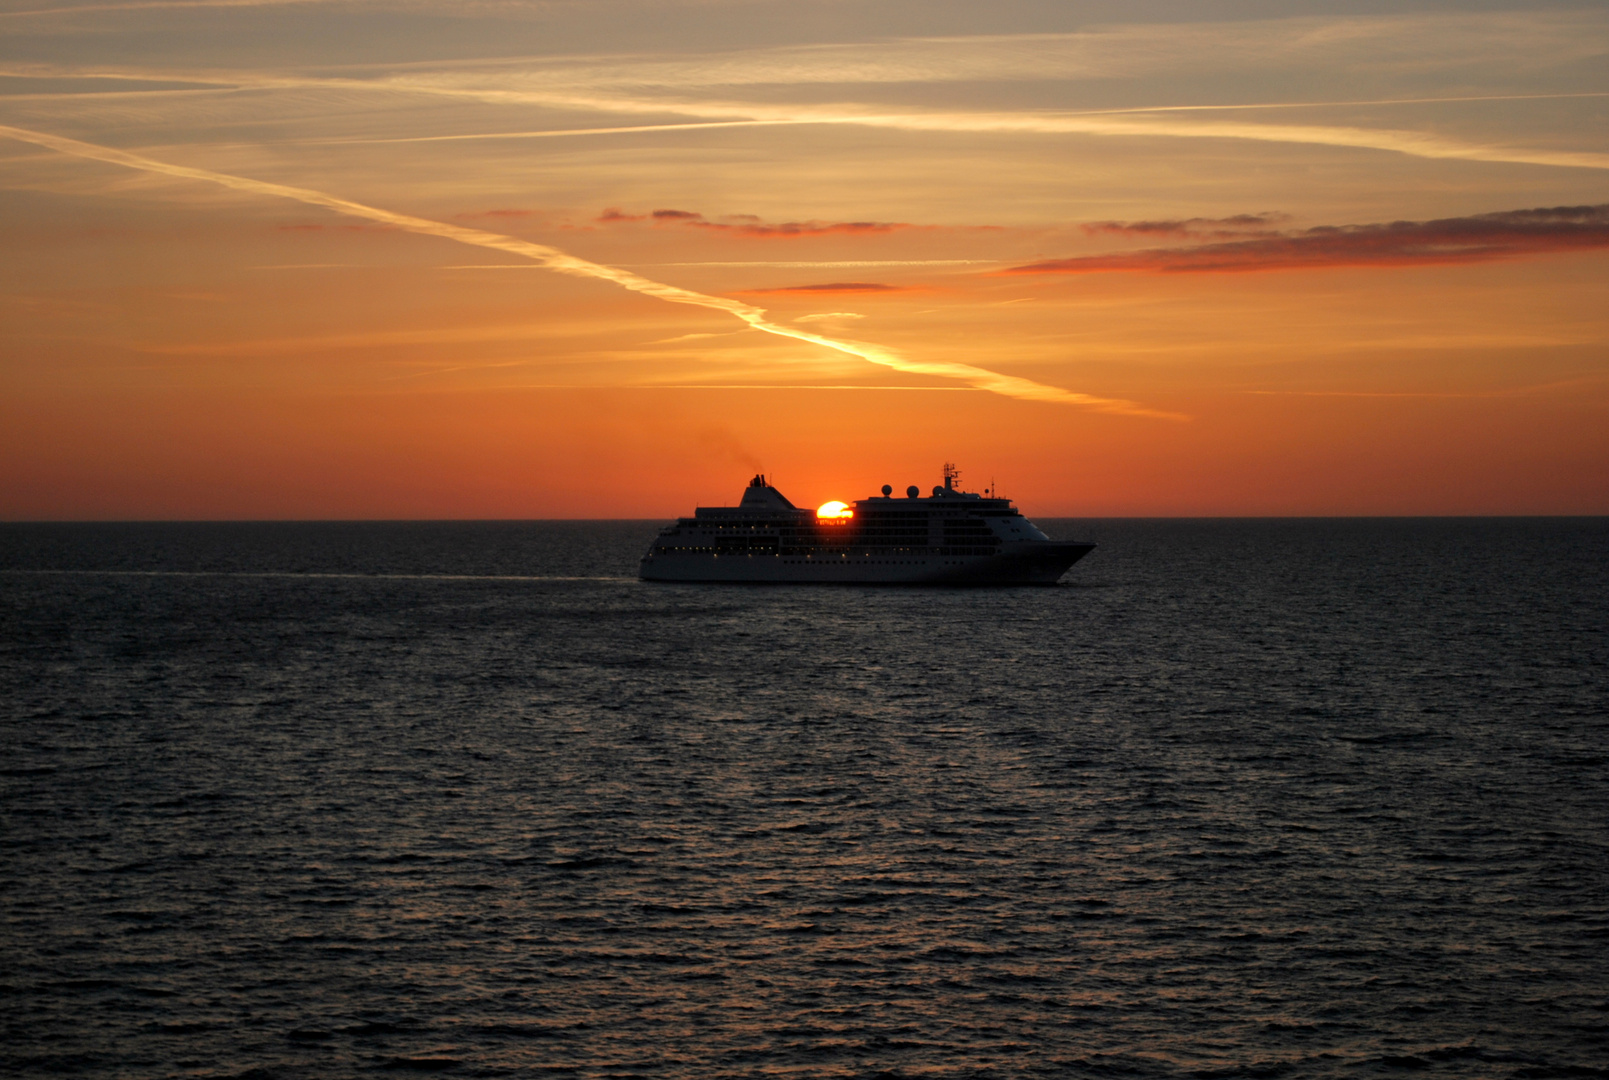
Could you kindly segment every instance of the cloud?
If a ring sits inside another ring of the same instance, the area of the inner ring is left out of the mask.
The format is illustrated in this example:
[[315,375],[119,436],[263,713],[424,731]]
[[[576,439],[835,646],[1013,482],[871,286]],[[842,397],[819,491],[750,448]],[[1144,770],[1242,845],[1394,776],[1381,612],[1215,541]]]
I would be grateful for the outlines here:
[[319,191],[185,166],[57,135],[0,124],[0,137],[21,141],[69,155],[144,172],[209,183],[254,195],[284,198],[425,235],[522,256],[556,273],[607,281],[625,289],[667,302],[721,311],[762,332],[814,344],[888,368],[909,373],[955,379],[998,394],[1014,398],[1083,406],[1109,412],[1182,420],[1180,416],[1148,409],[1131,401],[1079,393],[955,361],[912,359],[880,345],[836,339],[770,321],[765,310],[742,301],[709,295],[645,278],[626,270],[585,260],[556,248],[482,230],[420,218],[367,205]]
[[1108,221],[1086,223],[1080,227],[1087,235],[1110,234],[1145,237],[1158,236],[1202,237],[1213,238],[1242,237],[1248,235],[1275,235],[1272,225],[1287,219],[1288,215],[1266,212],[1265,213],[1236,215],[1226,218],[1199,218],[1130,222]]
[[351,224],[341,225],[328,225],[320,223],[293,223],[276,226],[279,231],[296,232],[317,232],[338,230],[348,232],[385,232],[394,231],[394,226],[356,225]]
[[884,293],[913,291],[903,287],[879,283],[861,282],[834,282],[828,283],[743,290],[747,294],[799,294]]
[[631,214],[616,208],[608,208],[594,220],[601,224],[635,223],[649,221],[657,225],[676,225],[729,233],[734,235],[767,238],[792,238],[805,236],[878,234],[916,227],[905,223],[867,221],[835,222],[812,221],[768,223],[754,215],[725,215],[721,220],[710,220],[703,213],[674,209],[657,209],[645,214]]
[[1004,274],[1064,274],[1121,272],[1178,273],[1219,273],[1343,267],[1384,267],[1475,263],[1562,252],[1609,248],[1609,204],[1605,205],[1517,210],[1427,221],[1319,227],[1236,241],[1049,260],[999,271]]
[[713,333],[705,332],[689,333],[656,340],[646,343],[650,345],[672,344],[686,341],[710,339],[741,334],[742,330],[728,333]]
[[[888,260],[759,260],[695,261],[631,263],[635,266],[678,267],[776,268],[783,269],[854,269],[898,267],[956,266],[1000,263],[998,259],[892,259]],[[527,263],[447,265],[440,268],[450,270],[523,270],[542,269],[538,265]]]
[[860,319],[866,317],[862,314],[850,312],[831,312],[827,313],[809,314],[796,317],[793,322],[810,322],[839,321],[849,319]]
[[[589,128],[571,128],[518,131],[442,134],[438,135],[372,138],[326,138],[296,140],[300,145],[368,145],[492,140],[515,140],[655,133],[708,129],[776,126],[783,122],[767,120],[721,120],[719,121],[613,126]],[[321,81],[315,85],[322,87],[328,84]],[[357,83],[360,88],[367,84]]]
[[901,267],[977,265],[988,263],[999,263],[998,259],[887,259],[883,260],[806,260],[797,261],[769,260],[669,262],[661,263],[633,264],[670,267],[759,267],[793,269],[827,269]]

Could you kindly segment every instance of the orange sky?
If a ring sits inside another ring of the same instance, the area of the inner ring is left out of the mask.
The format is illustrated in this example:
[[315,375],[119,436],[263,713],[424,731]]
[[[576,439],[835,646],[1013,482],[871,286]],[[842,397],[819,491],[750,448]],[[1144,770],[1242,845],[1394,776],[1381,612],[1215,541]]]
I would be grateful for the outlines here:
[[38,3],[0,8],[0,465],[0,519],[662,517],[733,500],[761,468],[799,505],[934,482],[947,459],[1040,516],[1608,513],[1609,490],[1609,17],[1600,8],[1370,10],[1358,4],[1210,5],[1184,23],[1169,6],[876,4],[664,3],[403,5],[312,3],[192,4],[46,14]]

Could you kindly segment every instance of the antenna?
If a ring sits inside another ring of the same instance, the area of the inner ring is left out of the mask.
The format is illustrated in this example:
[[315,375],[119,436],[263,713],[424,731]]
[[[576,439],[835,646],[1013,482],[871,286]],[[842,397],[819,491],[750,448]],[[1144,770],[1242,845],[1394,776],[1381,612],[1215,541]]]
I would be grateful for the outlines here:
[[960,477],[960,473],[955,464],[950,462],[946,462],[943,467],[944,483],[945,490],[958,490],[958,482]]

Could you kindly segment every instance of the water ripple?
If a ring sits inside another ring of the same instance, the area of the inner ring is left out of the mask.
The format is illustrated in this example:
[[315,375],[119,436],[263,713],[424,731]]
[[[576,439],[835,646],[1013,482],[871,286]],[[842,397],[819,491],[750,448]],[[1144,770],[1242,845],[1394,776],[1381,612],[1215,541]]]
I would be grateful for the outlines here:
[[1609,1076],[1609,754],[1609,526],[1597,521],[1082,522],[1101,548],[1059,588],[986,590],[655,587],[630,576],[654,526],[628,523],[0,527],[0,684],[6,751],[0,770],[0,892],[4,920],[0,1068],[12,1075],[325,1077],[343,1075],[1093,1077]]

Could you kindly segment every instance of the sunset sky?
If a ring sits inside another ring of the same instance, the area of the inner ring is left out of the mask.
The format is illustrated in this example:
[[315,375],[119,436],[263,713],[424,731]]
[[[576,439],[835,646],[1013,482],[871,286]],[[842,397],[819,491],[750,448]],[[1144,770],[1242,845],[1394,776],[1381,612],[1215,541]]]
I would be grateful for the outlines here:
[[801,506],[937,481],[945,460],[1039,516],[1609,513],[1609,8],[1602,4],[785,0],[4,0],[0,24],[0,519],[665,517],[735,500],[761,469]]

